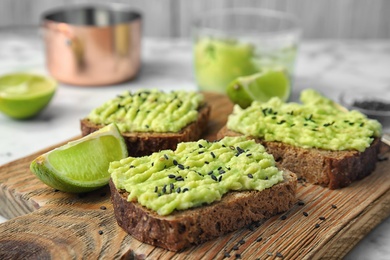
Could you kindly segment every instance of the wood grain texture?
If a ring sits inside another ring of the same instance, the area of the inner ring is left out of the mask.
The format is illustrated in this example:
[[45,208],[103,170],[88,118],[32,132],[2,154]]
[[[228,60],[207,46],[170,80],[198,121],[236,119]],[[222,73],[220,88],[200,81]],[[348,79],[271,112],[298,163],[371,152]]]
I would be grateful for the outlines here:
[[[51,259],[82,259],[120,259],[224,259],[235,259],[237,253],[243,258],[277,259],[282,256],[286,259],[341,259],[365,235],[390,214],[390,160],[378,161],[376,170],[369,176],[344,189],[332,190],[302,182],[298,184],[297,198],[300,202],[282,216],[278,215],[262,223],[255,223],[245,228],[195,247],[176,253],[142,243],[128,235],[118,227],[114,218],[108,187],[84,194],[69,194],[55,191],[42,183],[29,171],[29,164],[33,159],[44,151],[39,152],[0,167],[0,213],[12,219],[0,225],[0,259],[24,259],[28,258]],[[233,106],[225,96],[216,94],[207,94],[207,99],[213,107],[209,129],[204,138],[215,139],[216,132],[223,126]],[[390,148],[383,145],[383,154],[387,159],[390,155]]]

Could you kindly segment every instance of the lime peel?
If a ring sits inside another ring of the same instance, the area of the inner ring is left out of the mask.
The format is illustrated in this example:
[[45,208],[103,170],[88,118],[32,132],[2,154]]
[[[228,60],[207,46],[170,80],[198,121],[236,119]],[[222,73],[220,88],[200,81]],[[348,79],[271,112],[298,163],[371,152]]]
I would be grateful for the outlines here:
[[232,81],[227,88],[227,94],[231,101],[239,105],[243,108],[247,107],[254,101],[266,102],[273,97],[279,97],[283,101],[287,101],[290,95],[291,89],[289,78],[287,73],[283,70],[266,70],[261,72],[246,76],[239,77]]
[[0,111],[12,118],[19,119],[24,119],[29,118],[35,115],[45,108],[52,98],[57,88],[57,82],[50,77],[36,74],[19,72],[21,73],[11,73],[0,76]]
[[106,185],[109,181],[110,175],[108,172],[109,163],[113,161],[122,159],[128,156],[126,144],[117,127],[115,124],[111,124],[99,130],[81,138],[54,149],[36,158],[30,165],[30,170],[43,182],[49,186],[58,190],[76,193],[94,190]]

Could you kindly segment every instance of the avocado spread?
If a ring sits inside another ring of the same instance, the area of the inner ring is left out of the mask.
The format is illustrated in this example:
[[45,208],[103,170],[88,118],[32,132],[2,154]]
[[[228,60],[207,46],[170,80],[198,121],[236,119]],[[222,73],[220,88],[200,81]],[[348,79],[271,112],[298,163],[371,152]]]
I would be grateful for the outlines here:
[[273,98],[268,101],[263,103],[255,101],[246,109],[240,108],[237,104],[234,108],[233,113],[229,116],[227,124],[228,129],[247,135],[263,139],[266,141],[278,141],[295,146],[306,148],[318,148],[328,150],[356,150],[362,152],[371,144],[375,137],[380,137],[382,129],[380,123],[375,120],[369,119],[363,114],[355,110],[348,111],[333,101],[323,96],[318,92],[312,89],[303,90],[300,97],[302,104],[294,103],[284,103],[278,98]]
[[205,140],[200,140],[196,142],[189,142],[179,143],[175,151],[165,150],[142,157],[131,157],[110,163],[109,172],[117,189],[125,190],[129,193],[127,201],[135,201],[161,215],[167,215],[176,210],[183,210],[211,203],[222,198],[225,193],[234,190],[263,190],[283,181],[283,173],[276,168],[273,156],[265,152],[264,146],[242,137],[226,137],[216,142],[209,142]]
[[93,123],[98,124],[107,125],[115,122],[121,132],[178,132],[189,124],[197,120],[198,114],[198,108],[204,103],[204,99],[203,95],[197,92],[181,91],[164,92],[155,90],[142,90],[132,93],[128,91],[108,101],[91,111],[87,118]]

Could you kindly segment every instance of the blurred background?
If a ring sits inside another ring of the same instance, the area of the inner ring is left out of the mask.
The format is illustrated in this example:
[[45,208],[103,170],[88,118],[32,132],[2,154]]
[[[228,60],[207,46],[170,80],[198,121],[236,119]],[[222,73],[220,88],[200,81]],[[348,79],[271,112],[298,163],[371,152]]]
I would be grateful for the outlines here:
[[254,7],[269,8],[293,13],[300,18],[304,32],[303,39],[390,39],[390,1],[386,0],[262,0],[198,0],[194,1],[178,0],[126,0],[118,1],[102,0],[88,1],[66,0],[0,0],[0,27],[38,25],[41,12],[57,6],[79,3],[103,3],[116,2],[129,4],[143,13],[144,22],[143,27],[144,36],[151,37],[176,38],[189,37],[193,16],[206,10],[225,7]]

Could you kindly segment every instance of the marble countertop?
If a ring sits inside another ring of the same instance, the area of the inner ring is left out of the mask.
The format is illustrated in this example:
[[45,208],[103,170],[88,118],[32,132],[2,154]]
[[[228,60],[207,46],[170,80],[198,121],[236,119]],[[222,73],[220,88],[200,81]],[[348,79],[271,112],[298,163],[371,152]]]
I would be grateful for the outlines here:
[[[79,120],[88,114],[91,109],[108,99],[125,90],[135,90],[139,88],[158,88],[166,90],[181,89],[196,90],[192,66],[191,46],[190,42],[183,40],[151,39],[143,39],[142,68],[137,78],[133,81],[118,85],[103,87],[80,87],[60,84],[58,90],[49,106],[38,116],[30,120],[21,121],[13,120],[0,113],[0,165],[4,164],[80,135]],[[296,75],[291,100],[297,100],[301,90],[307,88],[315,88],[336,101],[341,92],[369,89],[376,92],[390,92],[390,41],[303,41],[300,48],[298,60],[296,66]],[[20,34],[0,31],[0,74],[16,71],[32,71],[46,74],[42,42],[38,33]],[[361,240],[344,259],[390,259],[390,217]],[[7,221],[0,217],[0,222]]]

